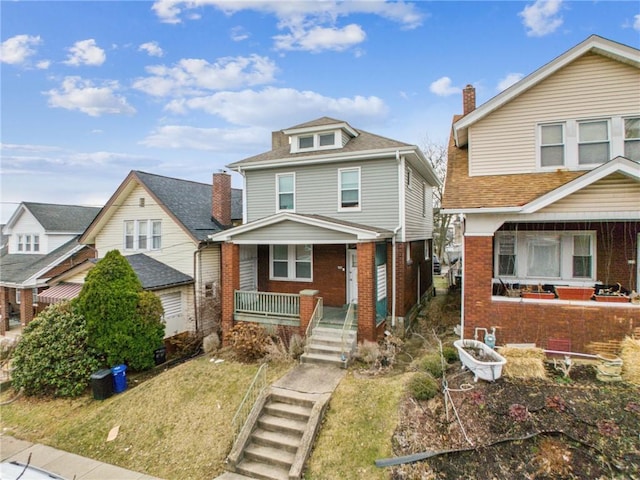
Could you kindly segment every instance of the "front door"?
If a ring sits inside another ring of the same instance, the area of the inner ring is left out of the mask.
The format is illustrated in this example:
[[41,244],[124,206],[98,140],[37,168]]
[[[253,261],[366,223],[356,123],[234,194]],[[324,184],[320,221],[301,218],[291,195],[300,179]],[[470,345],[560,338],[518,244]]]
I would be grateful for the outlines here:
[[353,249],[347,249],[347,272],[346,270],[347,278],[347,303],[357,303],[358,293],[358,285],[357,262],[357,250]]

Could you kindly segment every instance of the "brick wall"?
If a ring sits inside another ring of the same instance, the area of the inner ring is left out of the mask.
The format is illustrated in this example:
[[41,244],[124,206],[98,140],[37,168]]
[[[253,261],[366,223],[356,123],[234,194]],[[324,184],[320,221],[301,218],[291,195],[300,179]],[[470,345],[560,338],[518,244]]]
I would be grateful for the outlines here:
[[375,263],[375,252],[376,244],[372,242],[368,243],[361,243],[357,245],[358,277],[358,309],[357,313],[358,323],[358,341],[362,341],[366,340],[373,341],[377,340],[376,317],[376,312],[375,308],[376,300],[375,278],[376,274]]
[[223,243],[221,253],[221,298],[222,302],[221,323],[223,337],[230,331],[233,326],[234,300],[234,291],[240,288],[239,267],[239,245]]
[[498,327],[496,334],[498,344],[513,343],[533,343],[545,349],[551,339],[569,340],[573,352],[588,352],[587,345],[592,341],[620,340],[640,326],[640,308],[632,306],[591,306],[556,304],[551,301],[529,303],[492,300],[493,237],[465,237],[464,294],[464,306],[465,338],[473,338],[475,327],[488,328],[494,326]]

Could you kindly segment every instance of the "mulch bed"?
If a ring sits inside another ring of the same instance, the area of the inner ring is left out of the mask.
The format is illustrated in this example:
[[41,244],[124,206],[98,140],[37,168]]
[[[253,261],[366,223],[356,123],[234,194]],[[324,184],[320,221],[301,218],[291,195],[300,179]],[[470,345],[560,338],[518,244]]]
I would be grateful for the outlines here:
[[549,380],[516,380],[503,377],[493,383],[479,381],[474,384],[472,373],[460,370],[460,362],[449,366],[446,376],[451,401],[445,404],[443,394],[423,403],[407,397],[403,403],[399,426],[394,436],[394,453],[399,457],[426,452],[452,451],[421,460],[388,467],[393,480],[418,479],[640,479],[640,388],[624,383],[602,382],[596,379],[593,365],[577,365],[572,368],[569,381],[551,366],[548,367]]

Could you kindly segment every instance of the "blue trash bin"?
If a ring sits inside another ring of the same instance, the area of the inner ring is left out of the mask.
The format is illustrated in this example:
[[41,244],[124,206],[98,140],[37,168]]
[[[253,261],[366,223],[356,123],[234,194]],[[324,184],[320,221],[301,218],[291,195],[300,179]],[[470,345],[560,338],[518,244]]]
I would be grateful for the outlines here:
[[113,381],[114,387],[113,389],[114,393],[120,393],[127,389],[126,369],[126,365],[122,364],[123,365],[118,365],[111,368],[111,371],[113,375]]

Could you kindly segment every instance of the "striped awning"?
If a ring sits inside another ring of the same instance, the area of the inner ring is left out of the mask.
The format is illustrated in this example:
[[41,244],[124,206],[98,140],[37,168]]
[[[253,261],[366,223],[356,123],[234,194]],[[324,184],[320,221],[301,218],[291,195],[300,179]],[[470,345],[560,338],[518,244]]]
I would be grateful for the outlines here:
[[74,298],[79,294],[83,286],[82,284],[72,283],[61,283],[39,293],[38,297],[38,301],[44,303],[56,303]]

